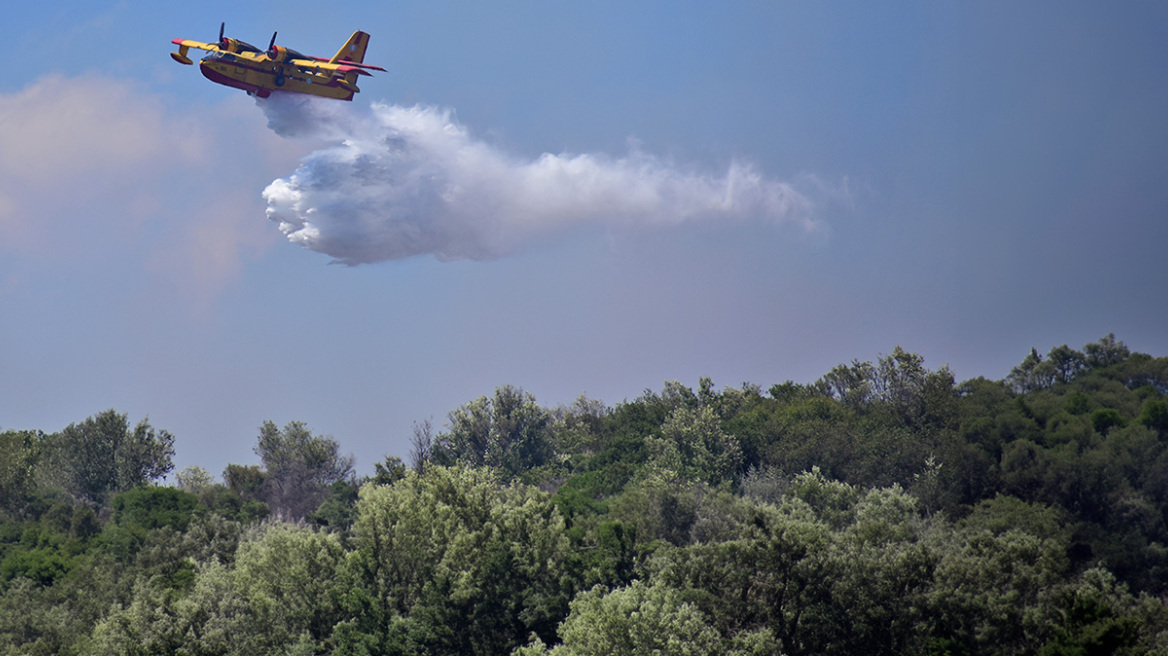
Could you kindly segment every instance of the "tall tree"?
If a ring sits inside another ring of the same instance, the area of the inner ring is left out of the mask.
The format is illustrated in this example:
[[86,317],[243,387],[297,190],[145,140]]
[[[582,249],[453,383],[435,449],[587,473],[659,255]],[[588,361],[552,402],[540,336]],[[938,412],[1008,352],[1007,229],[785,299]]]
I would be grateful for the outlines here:
[[34,476],[44,437],[41,433],[30,431],[7,431],[0,434],[0,510],[16,514],[23,506],[24,500],[34,487]]
[[442,464],[461,464],[476,467],[485,466],[497,469],[513,477],[547,462],[551,454],[551,446],[548,434],[549,418],[547,412],[536,403],[534,397],[521,389],[507,385],[497,389],[492,398],[482,397],[449,413],[450,431],[437,437],[433,444],[432,455]]
[[1092,368],[1097,368],[1110,366],[1126,360],[1131,354],[1127,346],[1121,341],[1116,339],[1112,332],[1095,342],[1084,346],[1086,365]]
[[261,428],[255,451],[261,458],[266,474],[260,494],[276,514],[292,519],[303,519],[324,500],[331,485],[351,477],[353,472],[353,457],[341,455],[339,443],[333,438],[314,435],[303,422],[293,421],[280,430],[272,421],[265,421]]
[[568,590],[566,564],[568,546],[563,519],[548,496],[523,485],[501,486],[489,470],[430,466],[421,475],[412,470],[392,485],[365,485],[361,490],[354,530],[356,550],[351,559],[357,584],[352,596],[364,613],[354,625],[351,640],[371,644],[370,653],[507,654],[534,632],[549,639],[567,610]]
[[1065,344],[1054,348],[1049,352],[1047,361],[1051,363],[1055,369],[1058,380],[1063,383],[1068,383],[1086,367],[1086,360],[1083,353],[1070,348]]
[[157,480],[173,469],[174,436],[164,430],[157,430],[144,418],[131,430],[127,416],[111,409],[90,417],[77,424],[71,424],[62,431],[49,437],[47,441],[51,460],[49,477],[77,498],[96,503],[102,502],[110,493],[124,491],[147,482]]

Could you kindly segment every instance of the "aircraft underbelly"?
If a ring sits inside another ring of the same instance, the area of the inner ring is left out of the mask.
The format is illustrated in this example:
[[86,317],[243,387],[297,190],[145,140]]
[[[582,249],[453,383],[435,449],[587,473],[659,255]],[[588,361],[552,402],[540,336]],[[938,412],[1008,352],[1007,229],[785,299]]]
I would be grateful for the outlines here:
[[200,65],[200,72],[208,79],[219,84],[251,91],[255,91],[262,88],[257,77],[253,74],[249,76],[249,71],[240,67],[202,61]]
[[302,93],[334,98],[351,100],[353,93],[326,79],[321,81],[315,76],[306,75],[303,79],[290,77],[286,77],[282,87],[272,87],[281,90]]
[[353,91],[343,87],[335,81],[309,74],[291,75],[283,75],[282,85],[277,85],[277,76],[275,72],[261,71],[248,67],[220,62],[201,61],[200,66],[201,73],[208,79],[220,84],[264,95],[269,91],[284,91],[302,93],[346,100],[353,99]]

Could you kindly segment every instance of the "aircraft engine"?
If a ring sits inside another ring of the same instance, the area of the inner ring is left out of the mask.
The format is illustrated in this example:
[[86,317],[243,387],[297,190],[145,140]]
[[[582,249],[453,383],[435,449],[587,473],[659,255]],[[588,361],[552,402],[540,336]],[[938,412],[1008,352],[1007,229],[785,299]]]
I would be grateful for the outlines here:
[[267,55],[270,60],[277,63],[286,61],[290,59],[290,54],[287,48],[273,44],[268,50]]

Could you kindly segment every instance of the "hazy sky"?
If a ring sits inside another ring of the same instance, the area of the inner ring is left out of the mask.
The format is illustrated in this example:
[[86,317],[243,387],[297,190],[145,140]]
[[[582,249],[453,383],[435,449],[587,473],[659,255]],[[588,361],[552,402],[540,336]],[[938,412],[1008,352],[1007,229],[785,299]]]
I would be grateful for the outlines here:
[[[522,386],[548,407],[583,394],[614,404],[675,378],[692,387],[704,375],[721,385],[812,382],[838,363],[874,359],[900,345],[965,378],[1003,378],[1031,349],[1083,345],[1112,331],[1135,351],[1168,355],[1168,5],[1161,2],[904,2],[890,8],[866,2],[257,2],[127,2],[16,3],[0,21],[8,64],[0,80],[0,428],[55,430],[111,407],[176,434],[178,467],[251,463],[260,423],[301,420],[355,454],[362,473],[387,453],[406,457],[413,422],[429,419],[442,428],[448,411],[503,384]],[[372,34],[366,61],[389,69],[366,79],[354,103],[260,103],[169,59],[172,37],[214,41],[221,20],[231,36],[262,46],[277,28],[281,45],[329,57],[355,28]]]

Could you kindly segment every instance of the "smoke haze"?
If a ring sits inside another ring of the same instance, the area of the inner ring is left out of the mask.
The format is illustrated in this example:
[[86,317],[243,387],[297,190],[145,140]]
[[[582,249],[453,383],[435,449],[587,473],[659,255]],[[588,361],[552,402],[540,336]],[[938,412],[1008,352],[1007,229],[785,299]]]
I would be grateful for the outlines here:
[[311,98],[287,98],[279,93],[266,100],[257,100],[267,116],[269,127],[282,136],[328,140],[335,144],[309,154],[292,175],[275,180],[263,191],[269,217],[291,241],[350,265],[432,254],[441,260],[490,259],[512,254],[541,237],[584,223],[614,229],[675,225],[691,220],[758,219],[775,222],[794,221],[811,228],[810,201],[789,184],[766,179],[747,165],[734,164],[719,175],[686,171],[634,148],[625,156],[546,154],[528,162],[474,137],[444,109],[373,104],[369,109]]

